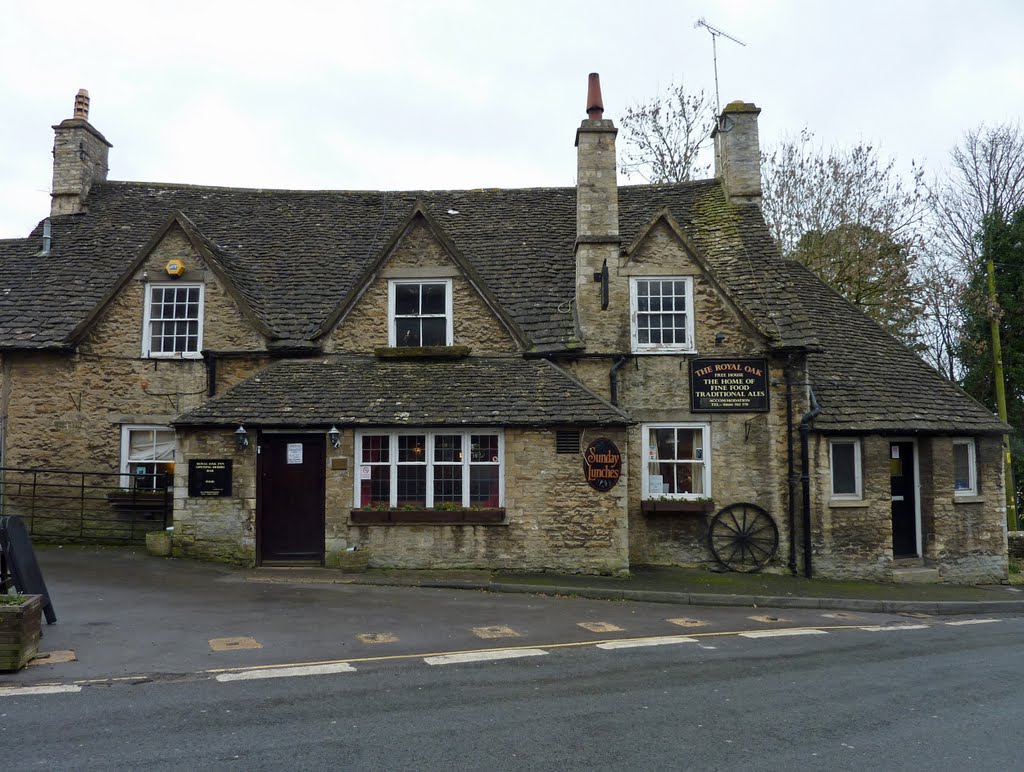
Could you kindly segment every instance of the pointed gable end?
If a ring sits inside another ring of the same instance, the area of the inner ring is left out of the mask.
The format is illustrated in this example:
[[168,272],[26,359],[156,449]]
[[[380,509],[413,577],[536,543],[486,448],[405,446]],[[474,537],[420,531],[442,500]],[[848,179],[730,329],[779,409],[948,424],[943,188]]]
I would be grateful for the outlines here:
[[745,325],[769,342],[777,340],[777,336],[756,322],[756,318],[722,278],[673,216],[667,207],[658,211],[629,245],[623,248],[623,273],[627,275],[664,274],[680,272],[699,274],[703,276],[716,295],[720,296]]
[[500,303],[474,266],[449,237],[421,200],[417,200],[376,257],[363,272],[351,291],[328,317],[314,336],[314,340],[321,340],[325,351],[369,352],[379,348],[399,346],[465,346],[477,353],[519,352],[529,346],[528,337]]
[[[228,256],[199,230],[187,216],[176,209],[152,236],[91,311],[75,328],[69,336],[69,343],[109,353],[115,348],[126,348],[122,353],[129,356],[146,355],[146,342],[136,340],[143,334],[143,309],[148,302],[143,287],[162,282],[169,287],[198,286],[207,299],[203,304],[203,316],[217,315],[217,324],[201,347],[222,350],[264,350],[268,339],[275,337],[255,312],[249,300],[228,271],[225,262]],[[115,327],[106,329],[111,322]]]

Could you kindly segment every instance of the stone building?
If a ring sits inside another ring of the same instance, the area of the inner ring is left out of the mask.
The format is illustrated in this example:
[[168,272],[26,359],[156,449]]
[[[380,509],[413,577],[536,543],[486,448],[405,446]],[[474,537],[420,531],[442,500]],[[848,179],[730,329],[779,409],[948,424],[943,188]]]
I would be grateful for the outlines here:
[[636,564],[723,565],[820,576],[892,580],[910,567],[944,582],[999,581],[1008,572],[999,421],[797,263],[780,258],[762,219],[756,106],[736,101],[725,108],[715,130],[716,179],[668,185],[618,186],[614,125],[604,117],[596,76],[592,76],[586,117],[576,131],[579,182],[575,188],[450,191],[300,191],[235,189],[107,180],[109,142],[88,122],[88,97],[81,92],[72,118],[55,126],[53,210],[26,239],[0,241],[0,420],[5,512],[19,514],[12,469],[116,470],[127,488],[153,486],[163,472],[172,476],[175,554],[251,564],[337,564],[341,552],[357,547],[380,567],[467,567],[619,573]]

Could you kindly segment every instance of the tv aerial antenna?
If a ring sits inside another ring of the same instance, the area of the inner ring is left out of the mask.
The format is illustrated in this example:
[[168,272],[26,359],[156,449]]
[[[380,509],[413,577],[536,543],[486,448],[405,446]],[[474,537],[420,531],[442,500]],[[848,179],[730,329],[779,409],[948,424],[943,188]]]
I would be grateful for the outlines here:
[[723,37],[742,46],[747,45],[735,37],[710,24],[701,16],[694,24],[695,29],[703,27],[710,33],[712,39],[715,83],[716,111],[716,116],[721,114],[719,99],[719,89],[717,63],[717,50],[716,41],[719,36]]

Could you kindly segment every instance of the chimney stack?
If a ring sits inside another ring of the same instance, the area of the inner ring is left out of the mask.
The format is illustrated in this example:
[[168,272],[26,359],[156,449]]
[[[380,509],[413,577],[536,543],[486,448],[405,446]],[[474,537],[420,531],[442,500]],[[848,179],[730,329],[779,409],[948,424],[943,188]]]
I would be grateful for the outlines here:
[[577,173],[576,300],[576,315],[580,336],[590,351],[623,351],[623,328],[628,342],[628,323],[623,325],[621,315],[628,312],[628,298],[619,297],[621,282],[611,281],[618,273],[620,243],[618,213],[617,163],[615,145],[617,131],[611,120],[604,119],[599,75],[593,72],[589,76],[586,106],[587,118],[581,122],[576,134],[578,164]]
[[725,106],[713,131],[715,155],[715,177],[721,180],[729,201],[735,203],[752,203],[760,205],[762,200],[758,122],[759,109],[752,103],[734,101]]
[[111,145],[88,121],[90,99],[86,90],[81,88],[75,98],[73,116],[52,127],[55,132],[53,172],[51,199],[51,216],[56,216],[79,213],[85,210],[85,203],[93,182],[106,181],[108,170],[108,151]]

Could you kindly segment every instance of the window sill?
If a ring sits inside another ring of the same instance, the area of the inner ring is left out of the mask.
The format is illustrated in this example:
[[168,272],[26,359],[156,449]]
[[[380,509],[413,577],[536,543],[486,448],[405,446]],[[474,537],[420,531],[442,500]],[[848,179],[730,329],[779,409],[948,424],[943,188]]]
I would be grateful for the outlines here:
[[374,355],[381,359],[408,358],[453,359],[467,357],[471,352],[471,348],[463,345],[451,345],[453,346],[389,347],[378,347],[374,349]]
[[953,500],[953,504],[982,504],[986,502],[984,496],[976,495],[954,495]]
[[862,499],[829,499],[828,506],[832,508],[866,508],[870,506],[870,503]]
[[685,355],[696,356],[699,352],[693,348],[660,348],[656,349],[633,349],[631,353],[635,355]]
[[714,501],[681,500],[647,500],[641,501],[641,512],[647,516],[681,514],[708,514],[714,509]]
[[505,508],[493,508],[491,509],[462,509],[450,510],[428,509],[379,509],[365,510],[355,509],[351,510],[350,524],[357,525],[427,524],[448,525],[465,525],[502,524],[505,520]]

